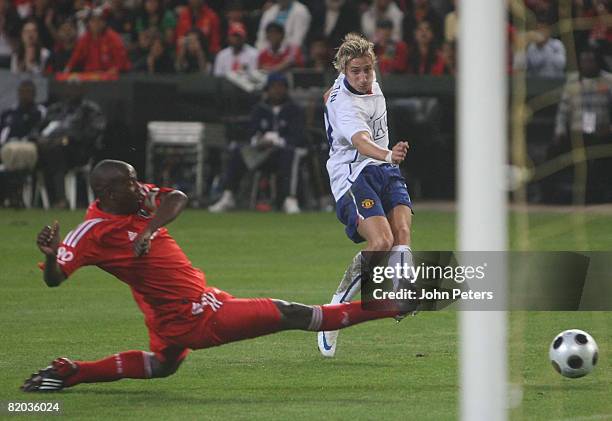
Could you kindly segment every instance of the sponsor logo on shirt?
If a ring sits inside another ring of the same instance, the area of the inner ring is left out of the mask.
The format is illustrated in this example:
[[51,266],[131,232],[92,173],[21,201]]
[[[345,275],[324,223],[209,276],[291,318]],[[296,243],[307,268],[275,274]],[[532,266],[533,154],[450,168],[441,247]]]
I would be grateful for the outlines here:
[[387,131],[387,114],[386,111],[383,115],[375,119],[372,124],[373,130],[374,140],[377,140],[382,138],[386,135]]

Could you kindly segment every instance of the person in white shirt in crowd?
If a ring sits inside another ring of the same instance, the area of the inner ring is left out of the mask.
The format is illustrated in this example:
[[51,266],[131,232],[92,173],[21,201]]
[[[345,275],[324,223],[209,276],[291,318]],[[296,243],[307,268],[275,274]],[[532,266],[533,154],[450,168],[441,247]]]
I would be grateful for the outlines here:
[[520,52],[515,55],[514,65],[515,69],[525,70],[530,77],[556,78],[564,78],[566,65],[566,51],[563,43],[559,40],[551,37],[550,27],[547,22],[542,20],[537,23],[536,30],[526,33],[526,39],[527,47],[525,52]]
[[311,20],[311,15],[307,7],[298,1],[294,0],[278,0],[277,3],[265,10],[261,18],[259,25],[256,44],[256,48],[260,51],[265,48],[267,44],[266,35],[266,29],[270,23],[275,22],[283,26],[285,31],[285,42],[290,45],[303,48],[306,35],[309,29]]
[[372,40],[375,38],[376,26],[377,22],[381,20],[388,20],[393,23],[392,40],[397,41],[402,40],[403,32],[402,25],[404,14],[393,0],[374,0],[372,6],[361,16],[361,29],[366,38]]
[[214,64],[213,74],[216,76],[222,76],[230,72],[251,72],[257,68],[258,50],[246,43],[247,33],[245,26],[241,23],[237,22],[233,22],[229,25],[228,32],[228,42],[229,46],[220,51],[216,57]]

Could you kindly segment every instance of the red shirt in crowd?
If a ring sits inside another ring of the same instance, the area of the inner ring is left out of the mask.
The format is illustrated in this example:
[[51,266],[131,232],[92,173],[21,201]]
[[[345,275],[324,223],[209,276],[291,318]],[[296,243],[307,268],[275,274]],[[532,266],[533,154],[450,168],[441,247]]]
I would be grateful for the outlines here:
[[113,69],[120,71],[127,71],[130,67],[130,63],[128,58],[126,49],[120,36],[113,29],[107,28],[98,37],[94,37],[90,32],[86,32],[79,40],[71,57],[67,64],[67,71],[73,71],[76,69],[87,72],[102,71],[107,71]]
[[379,67],[381,74],[399,73],[403,73],[407,71],[407,62],[408,48],[406,43],[402,41],[396,42],[390,41],[386,46],[376,45],[375,48],[375,53],[377,57]]
[[430,49],[427,54],[422,54],[418,48],[414,48],[408,59],[408,73],[419,75],[427,75],[438,76],[444,74],[445,61],[440,52],[436,49]]
[[200,30],[206,39],[208,44],[208,52],[215,54],[221,49],[221,38],[220,21],[218,16],[212,9],[205,5],[203,5],[198,16],[194,17],[191,8],[187,7],[182,10],[179,16],[176,28],[177,41],[181,42],[183,38],[191,29],[196,28]]
[[303,67],[304,61],[302,53],[299,47],[288,45],[284,45],[275,52],[270,48],[266,48],[260,51],[258,58],[258,68],[267,70],[289,60],[292,61],[294,67]]

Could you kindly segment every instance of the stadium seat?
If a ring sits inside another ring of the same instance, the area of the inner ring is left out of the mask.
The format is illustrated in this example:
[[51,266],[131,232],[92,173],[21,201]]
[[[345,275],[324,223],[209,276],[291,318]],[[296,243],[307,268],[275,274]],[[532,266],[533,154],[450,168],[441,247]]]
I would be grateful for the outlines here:
[[65,191],[70,210],[75,210],[77,206],[77,194],[78,188],[77,177],[81,176],[85,183],[87,191],[88,204],[94,201],[94,195],[89,183],[89,174],[91,171],[91,161],[82,166],[74,168],[68,171],[64,179]]
[[[308,156],[308,149],[299,147],[295,149],[295,157],[292,168],[292,182],[290,188],[290,192],[291,196],[297,197],[298,193],[297,189],[300,176],[300,166],[304,157]],[[256,170],[253,174],[250,197],[250,209],[256,209],[261,179],[263,174],[263,170]],[[270,201],[274,204],[277,200],[276,175],[272,174],[269,181],[270,185]]]
[[197,207],[201,199],[203,190],[203,171],[204,155],[205,125],[200,122],[160,121],[151,121],[147,124],[148,134],[148,139],[146,157],[146,181],[168,187],[179,188],[189,196],[191,206]]
[[[78,181],[77,177],[81,177],[86,186],[88,203],[93,202],[94,198],[93,192],[89,184],[89,175],[92,165],[90,161],[87,164],[73,169],[67,172],[64,178],[64,187],[69,209],[74,211],[77,207],[78,189]],[[24,187],[24,202],[27,208],[32,207],[40,196],[42,207],[46,210],[50,208],[50,202],[44,175],[41,171],[37,171],[34,175],[29,176]]]

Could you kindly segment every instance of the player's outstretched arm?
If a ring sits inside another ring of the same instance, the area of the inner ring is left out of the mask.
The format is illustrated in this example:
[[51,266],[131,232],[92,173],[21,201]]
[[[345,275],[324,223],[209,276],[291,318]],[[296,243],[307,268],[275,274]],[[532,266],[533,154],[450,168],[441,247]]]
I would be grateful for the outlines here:
[[365,131],[361,131],[354,134],[351,139],[352,143],[360,154],[375,159],[395,164],[401,163],[405,158],[409,147],[407,142],[402,141],[397,143],[391,151],[378,145],[372,141],[369,133]]
[[135,239],[133,248],[136,256],[141,256],[149,252],[151,242],[151,236],[158,229],[172,222],[184,209],[188,201],[187,196],[182,192],[178,190],[174,190],[164,194],[154,216],[149,223],[146,229]]
[[47,225],[40,231],[37,237],[37,245],[40,250],[46,257],[43,278],[46,284],[50,287],[59,286],[66,278],[63,272],[62,272],[56,259],[60,236],[59,231],[59,223],[54,221],[53,225]]

